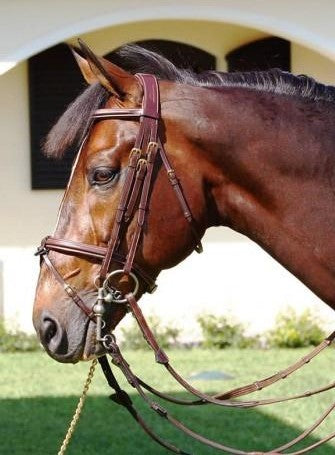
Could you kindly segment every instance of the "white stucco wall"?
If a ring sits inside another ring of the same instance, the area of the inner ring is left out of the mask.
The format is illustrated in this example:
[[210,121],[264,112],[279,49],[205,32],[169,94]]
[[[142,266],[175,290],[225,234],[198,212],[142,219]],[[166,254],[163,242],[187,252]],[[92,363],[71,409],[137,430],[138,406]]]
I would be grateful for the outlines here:
[[[249,323],[252,331],[260,331],[271,324],[276,311],[288,304],[300,307],[306,305],[318,307],[328,321],[335,322],[332,312],[301,284],[255,245],[240,236],[223,228],[208,231],[205,241],[205,253],[201,256],[193,255],[177,268],[161,273],[158,293],[144,298],[143,307],[159,315],[185,323],[194,315],[206,309],[218,313],[228,311]],[[33,250],[43,236],[51,232],[55,221],[61,192],[30,190],[30,157],[27,78],[27,64],[22,62],[0,77],[0,151],[1,155],[0,188],[2,221],[0,225],[0,261],[2,265],[2,288],[0,278],[0,312],[2,300],[6,318],[31,331],[31,309],[39,261],[32,257]],[[164,13],[169,2],[155,3],[157,9],[142,17],[145,22],[120,25],[125,6],[116,1],[112,5],[118,12],[103,15],[108,3],[100,1],[99,17],[92,15],[93,19],[88,20],[87,11],[81,11],[77,20],[73,21],[72,2],[67,2],[62,14],[62,24],[59,28],[61,1],[56,9],[45,10],[45,3],[39,1],[40,12],[29,20],[29,27],[23,27],[12,40],[7,38],[12,32],[5,27],[0,29],[0,37],[8,35],[6,40],[0,40],[0,54],[3,62],[24,58],[61,38],[69,39],[82,30],[82,37],[98,52],[104,53],[128,41],[157,38],[181,41],[200,47],[217,56],[220,68],[225,69],[223,55],[237,46],[266,35],[266,31],[274,30],[283,24],[281,36],[288,38],[293,37],[294,12],[291,12],[284,25],[282,12],[264,7],[263,16],[268,18],[259,29],[219,22],[222,7],[217,14],[214,22],[200,21],[201,2],[188,2],[200,6],[191,13],[187,5],[170,11],[170,16],[175,17],[177,9],[180,14],[178,21],[152,20],[153,16]],[[332,60],[302,45],[303,39],[299,38],[299,42],[292,44],[292,72],[309,74],[326,83],[335,83],[335,65]],[[241,23],[256,24],[261,15],[249,11],[251,2],[220,2],[227,6],[226,16],[234,22],[244,19]],[[19,17],[24,17],[25,2],[3,1],[0,5],[0,21],[3,21],[4,5],[8,14],[12,14],[19,3],[22,7]],[[330,31],[321,30],[327,45],[321,46],[323,42],[320,36],[312,46],[320,45],[320,53],[332,55],[324,50],[332,40],[333,27]],[[222,291],[219,298],[207,288],[206,280],[211,272],[211,281],[217,282]],[[295,22],[296,30],[306,30],[311,24],[307,12],[304,25],[300,19]],[[118,25],[93,32],[89,30],[108,20]],[[130,21],[135,14],[145,14],[134,7],[125,21]],[[321,31],[314,23],[309,32],[311,37]],[[194,324],[187,324],[188,337],[196,329]],[[197,18],[196,22],[181,20],[188,13],[190,18]],[[270,20],[268,14],[278,12],[276,19]],[[88,9],[92,12],[91,2],[82,2]],[[140,2],[150,7],[152,1]],[[255,322],[254,314],[263,316]],[[202,283],[199,289],[194,287],[194,283]],[[35,2],[29,1],[32,12]],[[42,28],[39,23],[42,17],[44,24]],[[324,18],[324,28],[329,16]],[[289,2],[280,2],[288,7]],[[137,2],[123,2],[128,5]],[[207,16],[213,16],[212,10]],[[260,1],[257,5],[266,4]]]
[[74,2],[62,0],[52,3],[41,0],[1,0],[0,5],[0,25],[1,35],[7,38],[0,41],[0,60],[4,62],[21,61],[45,48],[76,35],[80,35],[92,31],[118,25],[146,21],[171,20],[194,20],[229,23],[252,28],[268,33],[285,37],[331,58],[335,57],[335,31],[333,23],[334,4],[332,0],[321,0],[314,2],[283,0],[279,2],[264,0],[253,1],[245,0],[190,0],[182,2],[177,0],[125,0],[101,0],[97,3],[90,0],[78,0]]
[[[218,69],[226,70],[226,62],[224,57],[229,51],[238,47],[245,43],[268,36],[266,33],[250,28],[231,24],[205,21],[175,20],[160,20],[158,21],[147,21],[112,27],[88,33],[82,35],[82,39],[86,42],[100,54],[102,55],[124,44],[145,39],[163,39],[182,42],[188,44],[198,47],[216,56]],[[74,44],[76,43],[76,37],[69,41]]]
[[48,233],[55,220],[60,192],[56,191],[31,191],[30,186],[30,160],[27,67],[26,63],[21,63],[0,78],[0,154],[1,158],[0,179],[0,196],[1,212],[0,235],[0,259],[2,276],[0,280],[0,298],[3,302],[3,309],[8,320],[28,330],[32,330],[31,323],[31,309],[38,262],[32,258],[33,246],[38,244],[40,238]]

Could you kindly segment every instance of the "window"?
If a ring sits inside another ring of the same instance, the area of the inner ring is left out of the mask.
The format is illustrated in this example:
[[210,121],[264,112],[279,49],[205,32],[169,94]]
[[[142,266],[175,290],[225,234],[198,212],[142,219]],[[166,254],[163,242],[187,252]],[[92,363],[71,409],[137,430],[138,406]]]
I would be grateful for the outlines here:
[[59,44],[29,59],[29,79],[30,113],[31,159],[31,180],[33,189],[43,189],[64,188],[68,179],[71,165],[76,151],[72,150],[68,152],[62,161],[47,159],[41,152],[41,144],[52,126],[68,105],[80,92],[85,86],[81,74],[67,45]]

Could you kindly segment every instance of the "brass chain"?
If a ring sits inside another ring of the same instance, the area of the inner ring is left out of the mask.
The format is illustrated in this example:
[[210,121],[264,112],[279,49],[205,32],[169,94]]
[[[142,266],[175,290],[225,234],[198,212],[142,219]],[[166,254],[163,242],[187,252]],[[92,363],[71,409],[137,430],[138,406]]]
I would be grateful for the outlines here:
[[87,378],[85,382],[83,390],[75,411],[68,429],[57,455],[63,455],[65,452],[73,434],[76,426],[81,415],[82,411],[87,395],[94,373],[97,363],[97,359],[94,359],[91,364]]

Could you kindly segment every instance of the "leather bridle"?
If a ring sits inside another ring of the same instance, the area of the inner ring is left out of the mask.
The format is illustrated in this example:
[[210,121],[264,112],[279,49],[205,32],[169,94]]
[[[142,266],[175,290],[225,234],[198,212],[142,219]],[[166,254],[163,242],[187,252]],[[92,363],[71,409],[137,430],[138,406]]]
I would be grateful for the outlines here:
[[[91,319],[96,319],[96,315],[92,309],[86,306],[79,294],[59,273],[48,255],[50,251],[97,260],[102,263],[99,274],[95,283],[98,287],[103,287],[105,294],[109,294],[110,301],[120,303],[121,297],[120,292],[110,285],[110,280],[116,275],[129,275],[138,287],[138,277],[144,285],[145,291],[152,293],[157,288],[154,279],[139,266],[135,262],[135,258],[145,223],[148,209],[150,190],[152,184],[154,167],[159,154],[162,163],[179,202],[184,216],[188,222],[196,241],[195,250],[200,253],[202,249],[200,237],[194,220],[175,172],[170,163],[158,133],[160,110],[159,90],[156,78],[148,74],[137,74],[136,77],[143,88],[143,100],[141,109],[97,109],[92,118],[92,122],[104,119],[140,120],[139,129],[134,146],[130,153],[128,165],[114,224],[112,230],[110,238],[106,247],[87,244],[66,239],[61,239],[49,236],[43,240],[36,254],[40,256],[52,274],[75,304]],[[119,250],[122,236],[125,232],[128,223],[136,215],[136,226],[127,255],[122,254]],[[122,265],[122,269],[110,272],[112,261]],[[84,146],[86,138],[80,148]]]
[[[88,317],[96,323],[96,340],[103,345],[130,384],[134,387],[149,407],[161,417],[173,424],[176,428],[199,441],[212,447],[232,454],[243,455],[260,454],[264,452],[247,452],[227,446],[211,440],[195,432],[176,419],[164,408],[148,396],[148,392],[172,403],[186,405],[198,405],[212,404],[231,407],[248,408],[308,397],[335,388],[335,382],[314,390],[286,397],[278,397],[259,400],[240,401],[235,399],[258,391],[286,378],[306,364],[333,342],[335,338],[335,331],[307,355],[285,369],[268,377],[244,386],[215,395],[207,395],[194,388],[171,365],[168,356],[160,346],[144,317],[135,297],[139,278],[146,291],[152,293],[156,287],[154,279],[134,262],[138,249],[147,215],[151,189],[153,184],[153,172],[159,156],[172,186],[175,192],[183,213],[194,235],[197,253],[203,251],[196,224],[188,205],[176,174],[169,161],[159,134],[160,106],[158,85],[155,76],[137,73],[136,77],[143,88],[143,100],[141,109],[99,109],[93,114],[92,122],[107,119],[139,120],[139,129],[134,146],[130,153],[128,165],[114,224],[107,246],[91,245],[66,239],[61,239],[50,236],[43,239],[37,253],[70,298]],[[122,305],[133,314],[145,339],[155,355],[156,362],[162,364],[178,383],[197,399],[191,400],[179,399],[158,391],[135,375],[121,353],[113,334],[103,333],[103,320],[106,306],[111,304]],[[69,284],[59,272],[48,255],[49,251],[71,255],[101,262],[100,272],[95,281],[97,289],[97,303],[90,309],[84,302],[77,291]],[[146,432],[157,442],[169,450],[183,455],[188,453],[156,435],[146,423],[135,408],[128,394],[122,390],[111,369],[106,357],[99,357],[100,364],[108,382],[115,392],[111,397],[117,403],[125,407]],[[278,454],[292,447],[312,433],[335,408],[334,402],[313,425],[296,438],[289,442],[266,453]],[[130,277],[134,282],[134,290],[124,296],[112,283],[113,278],[118,275]],[[136,225],[128,251],[125,255],[120,250],[121,241],[129,222],[136,216]],[[291,455],[299,455],[308,452],[334,437],[334,433],[309,446],[291,453]],[[111,272],[112,263],[120,264],[120,268]]]

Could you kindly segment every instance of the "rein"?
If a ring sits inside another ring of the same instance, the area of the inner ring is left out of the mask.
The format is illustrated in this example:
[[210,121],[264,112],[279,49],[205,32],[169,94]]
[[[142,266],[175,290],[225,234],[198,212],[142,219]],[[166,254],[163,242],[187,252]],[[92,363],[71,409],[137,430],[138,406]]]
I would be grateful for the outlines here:
[[[129,160],[113,227],[107,246],[97,246],[49,236],[44,239],[36,253],[71,299],[96,325],[96,342],[101,343],[112,358],[113,364],[119,367],[124,376],[145,402],[154,412],[191,437],[211,447],[236,455],[259,454],[264,452],[247,452],[223,445],[195,432],[173,417],[166,409],[151,399],[147,392],[167,401],[180,405],[197,406],[211,404],[229,407],[249,408],[308,397],[335,388],[335,382],[320,388],[291,396],[241,401],[236,399],[267,387],[287,377],[306,364],[333,342],[335,335],[335,331],[306,356],[287,368],[268,377],[244,386],[214,395],[208,395],[196,389],[183,378],[171,365],[168,357],[157,341],[138,305],[136,298],[140,283],[145,286],[145,291],[152,293],[156,288],[155,280],[141,267],[136,264],[135,259],[142,235],[147,215],[151,190],[153,183],[153,172],[159,156],[178,201],[195,239],[195,250],[199,253],[203,250],[196,223],[193,217],[174,169],[172,168],[159,135],[160,106],[158,82],[154,76],[146,74],[135,75],[143,88],[144,95],[141,109],[99,109],[93,114],[92,122],[107,119],[139,120],[139,130],[134,146],[129,155]],[[160,392],[147,384],[133,373],[129,365],[122,355],[114,335],[104,331],[106,306],[111,304],[120,305],[134,316],[145,339],[154,353],[156,362],[162,365],[183,388],[196,398],[188,400],[182,400]],[[50,251],[82,257],[86,259],[101,262],[100,271],[94,282],[97,289],[97,300],[92,309],[86,305],[78,293],[58,271],[49,256]],[[128,394],[120,388],[105,355],[98,359],[106,378],[114,393],[111,397],[116,403],[125,407],[148,435],[165,448],[175,453],[188,454],[155,434],[134,407]],[[279,454],[300,442],[319,426],[335,408],[334,402],[313,425],[296,438],[285,444],[266,453]],[[135,219],[136,223],[128,252],[124,254],[120,250],[121,241],[131,219]],[[123,295],[114,284],[115,280],[126,276],[130,278],[134,287],[133,291]],[[319,446],[335,436],[335,432],[318,442],[298,451],[289,452],[293,455],[303,454]],[[117,263],[121,268],[111,271],[111,263]],[[88,134],[82,144],[80,150],[84,147]]]

